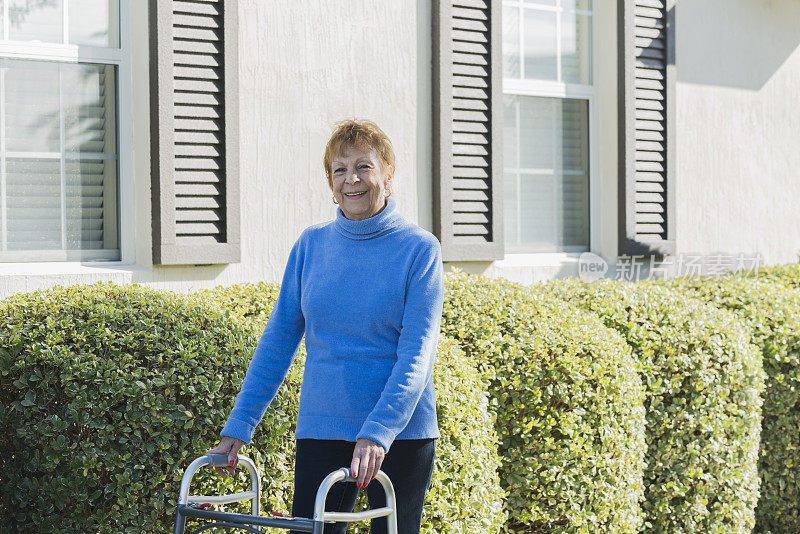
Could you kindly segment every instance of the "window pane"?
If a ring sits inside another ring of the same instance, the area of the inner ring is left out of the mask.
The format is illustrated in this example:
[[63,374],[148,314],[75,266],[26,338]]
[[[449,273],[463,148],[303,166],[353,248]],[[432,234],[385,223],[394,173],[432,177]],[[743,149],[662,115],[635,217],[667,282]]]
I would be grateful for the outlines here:
[[109,217],[107,210],[115,211],[116,179],[116,160],[101,160],[82,159],[66,161],[66,238],[68,250],[92,250],[117,248],[115,217]]
[[524,0],[525,5],[526,4],[532,5],[549,6],[556,6],[556,0]]
[[556,112],[556,99],[531,97],[517,97],[519,102],[520,110],[519,139],[520,147],[520,167],[528,169],[553,169],[556,156],[555,152]]
[[562,189],[561,194],[563,209],[561,213],[561,226],[563,230],[563,245],[568,246],[589,246],[589,179],[588,174],[563,175],[561,185]]
[[583,10],[587,10],[587,11],[592,9],[592,4],[591,0],[562,0],[562,5],[563,9],[568,10],[576,10],[574,9]]
[[61,235],[61,197],[60,158],[7,158],[6,163],[5,178],[6,182],[7,236],[6,249],[11,251],[26,250],[58,250],[62,248]]
[[562,77],[564,82],[569,83],[592,84],[591,58],[592,54],[591,16],[577,15],[573,12],[565,11],[562,15]]
[[118,24],[119,15],[118,0],[69,0],[69,43],[74,44],[104,47],[119,47]]
[[520,78],[519,19],[519,9],[515,7],[504,7],[502,16],[503,34],[502,46],[503,48],[503,77]]
[[503,158],[503,166],[506,168],[515,168],[519,166],[518,155],[518,127],[516,122],[517,118],[517,99],[510,95],[504,95],[503,120],[503,139],[502,141],[504,153]]
[[[507,128],[514,127],[518,130],[520,166],[519,170],[506,166],[504,203],[506,243],[509,252],[524,252],[558,251],[568,247],[589,248],[589,163],[588,102],[584,100],[504,95],[505,109],[519,106],[519,124],[512,120]],[[512,134],[504,132],[504,143]]]
[[29,0],[7,0],[9,4],[9,39],[17,41],[37,41],[51,43],[63,43],[63,5],[62,0],[33,1]]
[[554,216],[556,208],[556,202],[553,175],[545,175],[523,174],[520,178],[521,185],[520,190],[521,244],[533,251],[540,251],[554,248],[556,231],[554,223]]
[[524,46],[524,66],[525,78],[532,79],[557,80],[557,67],[556,12],[526,8],[524,12],[523,40]]
[[504,217],[504,238],[507,246],[517,246],[519,242],[518,230],[517,232],[519,215],[518,210],[518,204],[519,194],[517,181],[518,175],[516,172],[506,172],[504,175],[504,183],[503,187],[504,199],[504,207],[503,211]]
[[[116,72],[114,65],[65,64],[20,60],[2,60],[0,74],[1,112],[5,119],[6,152],[0,179],[4,181],[6,195],[0,198],[0,236],[0,261],[32,261],[46,259],[119,259],[117,207],[117,187]],[[31,251],[26,255],[20,255],[20,251]],[[55,256],[46,251],[62,253]]]
[[566,246],[589,246],[589,169],[588,104],[585,100],[565,99],[561,101],[562,159],[560,168],[561,178],[561,200],[563,208],[561,214],[562,243]]
[[558,101],[560,110],[561,148],[560,170],[566,171],[587,172],[589,167],[588,160],[588,104],[585,100],[565,99]]
[[87,65],[62,65],[64,119],[66,152],[90,152],[116,155],[115,138],[114,66]]
[[6,147],[7,151],[44,152],[58,153],[60,149],[59,78],[59,65],[55,63],[13,60],[0,60],[4,79],[4,92],[3,99],[6,128]]

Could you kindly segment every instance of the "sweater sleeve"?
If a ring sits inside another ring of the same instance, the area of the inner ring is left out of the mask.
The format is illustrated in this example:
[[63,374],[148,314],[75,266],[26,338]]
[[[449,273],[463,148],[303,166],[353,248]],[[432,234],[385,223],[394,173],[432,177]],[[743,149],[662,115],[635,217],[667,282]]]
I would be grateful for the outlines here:
[[301,308],[301,275],[302,269],[301,236],[291,249],[277,300],[255,350],[244,379],[227,422],[220,434],[240,439],[249,444],[255,429],[286,376],[297,351],[305,329],[305,321]]
[[408,277],[405,302],[397,351],[397,360],[378,401],[359,431],[357,438],[366,438],[381,444],[387,453],[392,442],[408,423],[432,374],[443,308],[444,282],[440,243],[433,237],[430,243],[413,261]]

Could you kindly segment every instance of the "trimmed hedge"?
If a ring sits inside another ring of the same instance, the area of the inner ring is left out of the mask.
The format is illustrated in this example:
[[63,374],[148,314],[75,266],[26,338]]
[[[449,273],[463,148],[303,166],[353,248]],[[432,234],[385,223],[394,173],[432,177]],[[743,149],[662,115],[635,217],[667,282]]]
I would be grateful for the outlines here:
[[691,291],[701,299],[718,307],[733,311],[749,324],[755,344],[761,349],[763,364],[767,379],[762,414],[761,444],[759,461],[760,495],[756,512],[756,532],[800,532],[800,410],[800,296],[800,292],[792,290],[781,284],[737,276],[714,277],[683,277],[670,279],[663,282],[665,286],[685,291]]
[[642,388],[631,351],[617,333],[604,327],[597,318],[553,298],[531,295],[510,282],[460,274],[447,274],[442,332],[456,338],[489,381],[491,408],[497,415],[496,427],[501,439],[501,484],[508,493],[507,506],[509,517],[505,532],[636,532],[642,520],[638,502],[642,494],[643,423]]
[[[2,478],[0,482],[0,521],[14,531],[31,531],[45,526],[52,532],[170,532],[180,478],[191,460],[218,442],[218,432],[230,410],[270,309],[270,292],[246,305],[239,300],[234,313],[204,301],[200,295],[190,298],[140,287],[94,284],[14,296],[0,303],[0,441]],[[436,465],[447,472],[435,474],[426,511],[426,532],[449,532],[450,524],[463,531],[496,532],[504,519],[496,473],[497,460],[483,385],[450,340],[441,339],[436,370],[442,438]],[[294,431],[304,355],[303,347],[247,450],[262,472],[263,510],[288,512],[292,496]],[[245,485],[245,470],[237,470],[236,483],[204,469],[195,476],[192,493],[232,493]],[[228,508],[244,512],[244,503]]]
[[767,267],[762,268],[755,272],[755,276],[759,278],[780,283],[796,290],[800,290],[800,262],[794,263]]
[[[800,531],[797,505],[800,493],[800,291],[800,263],[763,269],[756,275],[638,282],[558,280],[528,288],[513,283],[456,273],[446,275],[445,308],[435,370],[441,438],[423,520],[423,532],[687,532],[750,532]],[[0,522],[9,531],[98,532],[170,532],[180,477],[189,461],[216,443],[280,287],[263,283],[221,288],[185,296],[134,285],[94,284],[16,295],[0,301]],[[263,510],[286,513],[291,507],[295,423],[305,352],[304,345],[246,452],[262,471]],[[194,480],[193,493],[231,493],[245,485],[244,469],[231,481],[203,469]],[[762,371],[761,359],[767,375],[760,454]],[[227,508],[244,512],[244,503]],[[366,534],[366,524],[351,530]]]
[[532,291],[553,295],[597,313],[606,325],[619,331],[640,359],[645,390],[647,452],[645,474],[644,530],[650,532],[684,533],[697,532],[750,532],[754,524],[754,511],[758,497],[757,459],[758,455],[763,374],[759,352],[749,341],[750,334],[734,315],[650,282],[629,283],[600,280],[590,283],[569,279],[537,285]]
[[[97,283],[13,296],[0,302],[0,471],[0,521],[12,531],[93,532],[167,532],[170,526],[181,475],[191,459],[210,444],[213,431],[228,412],[254,345],[249,330],[209,306],[189,305],[183,298],[137,286],[125,287]],[[231,484],[201,477],[208,491],[218,492]]]
[[[267,282],[259,282],[226,286],[218,286],[212,289],[206,289],[198,290],[187,296],[191,299],[214,305],[228,312],[245,321],[261,335],[279,295],[280,284]],[[304,347],[304,339],[300,346]]]
[[[485,383],[454,341],[440,335],[434,372],[437,395],[437,418],[442,439],[437,440],[436,456],[430,489],[426,497],[422,528],[422,533],[497,533],[506,518],[502,505],[504,497],[497,472],[500,460],[497,451],[498,438],[493,429],[493,420],[488,411],[488,402]],[[263,331],[279,292],[279,285],[266,282],[243,284],[198,291],[192,297],[220,306],[248,322],[259,337]],[[355,534],[365,534],[369,531],[368,523],[349,527]],[[367,507],[365,492],[361,492],[356,509]],[[256,436],[266,429],[263,421],[256,432]],[[299,381],[292,386],[299,397]],[[290,498],[286,505],[290,509]]]
[[[501,488],[499,475],[500,459],[497,451],[499,442],[488,407],[487,386],[455,340],[440,336],[436,367],[437,417],[442,438],[437,441],[436,457],[430,489],[426,499],[422,533],[497,533],[508,518],[503,508],[504,494]],[[370,530],[365,525],[353,531],[365,534]]]

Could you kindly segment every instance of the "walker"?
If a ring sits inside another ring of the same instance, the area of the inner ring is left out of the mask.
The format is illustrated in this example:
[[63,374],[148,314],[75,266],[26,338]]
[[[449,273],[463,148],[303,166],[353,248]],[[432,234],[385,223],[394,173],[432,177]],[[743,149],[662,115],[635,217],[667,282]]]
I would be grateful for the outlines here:
[[[260,515],[259,507],[260,487],[260,477],[254,462],[246,456],[238,455],[238,462],[246,467],[250,475],[251,487],[249,491],[219,496],[198,496],[188,495],[192,478],[199,468],[209,465],[213,467],[228,467],[228,456],[224,454],[209,454],[194,460],[185,471],[181,482],[179,499],[176,511],[174,534],[184,534],[187,518],[207,519],[214,522],[202,524],[193,534],[197,534],[215,527],[236,528],[259,534],[264,534],[263,531],[253,526],[276,528],[316,534],[323,534],[324,523],[362,521],[374,518],[386,516],[388,524],[388,534],[397,534],[397,513],[394,489],[389,477],[381,470],[373,478],[382,485],[385,493],[387,506],[356,513],[325,511],[325,500],[330,489],[336,482],[349,482],[357,480],[351,474],[350,469],[343,467],[329,474],[322,482],[316,494],[313,519],[283,516],[264,517]],[[227,504],[247,500],[251,501],[251,511],[250,515],[204,509],[211,505]]]

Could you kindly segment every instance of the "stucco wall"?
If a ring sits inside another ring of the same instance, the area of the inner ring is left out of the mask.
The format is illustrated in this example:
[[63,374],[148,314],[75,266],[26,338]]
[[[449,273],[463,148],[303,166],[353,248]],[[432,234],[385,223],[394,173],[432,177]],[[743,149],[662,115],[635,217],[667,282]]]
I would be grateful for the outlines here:
[[71,264],[0,264],[0,297],[59,284],[89,283],[101,280],[138,283],[183,292],[196,288],[260,280],[280,281],[290,247],[306,226],[335,218],[335,209],[321,163],[324,148],[335,120],[354,117],[376,120],[394,143],[397,159],[393,189],[400,211],[416,223],[420,207],[417,193],[418,169],[426,166],[417,162],[418,95],[417,24],[418,0],[323,2],[312,0],[239,0],[240,111],[242,218],[242,263],[218,266],[152,266],[151,241],[147,1],[131,1],[134,147],[134,197],[121,200],[135,203],[135,220],[129,222],[134,228],[136,265],[110,266]]
[[800,0],[681,0],[676,5],[677,191],[677,253],[745,252],[762,254],[767,265],[797,261],[800,247]]
[[[120,283],[136,282],[178,291],[244,281],[280,280],[290,246],[305,226],[334,218],[335,211],[319,160],[334,120],[353,116],[373,118],[388,132],[399,156],[394,187],[400,211],[429,231],[432,225],[431,176],[430,0],[324,2],[280,0],[240,0],[240,58],[242,234],[242,264],[199,267],[151,266],[148,40],[147,2],[131,1],[133,165],[131,195],[121,201],[134,204],[134,220],[124,221],[136,262],[122,266],[72,263],[0,264],[0,296],[56,285],[111,280]],[[800,0],[679,0],[676,9],[676,222],[678,254],[760,253],[768,264],[795,261],[800,253],[800,30]],[[616,2],[598,2],[595,44],[596,101],[593,109],[595,154],[592,199],[592,251],[609,261],[613,273],[616,254],[617,151]],[[567,254],[512,255],[501,261],[451,264],[469,271],[525,282],[578,275],[579,257]]]

